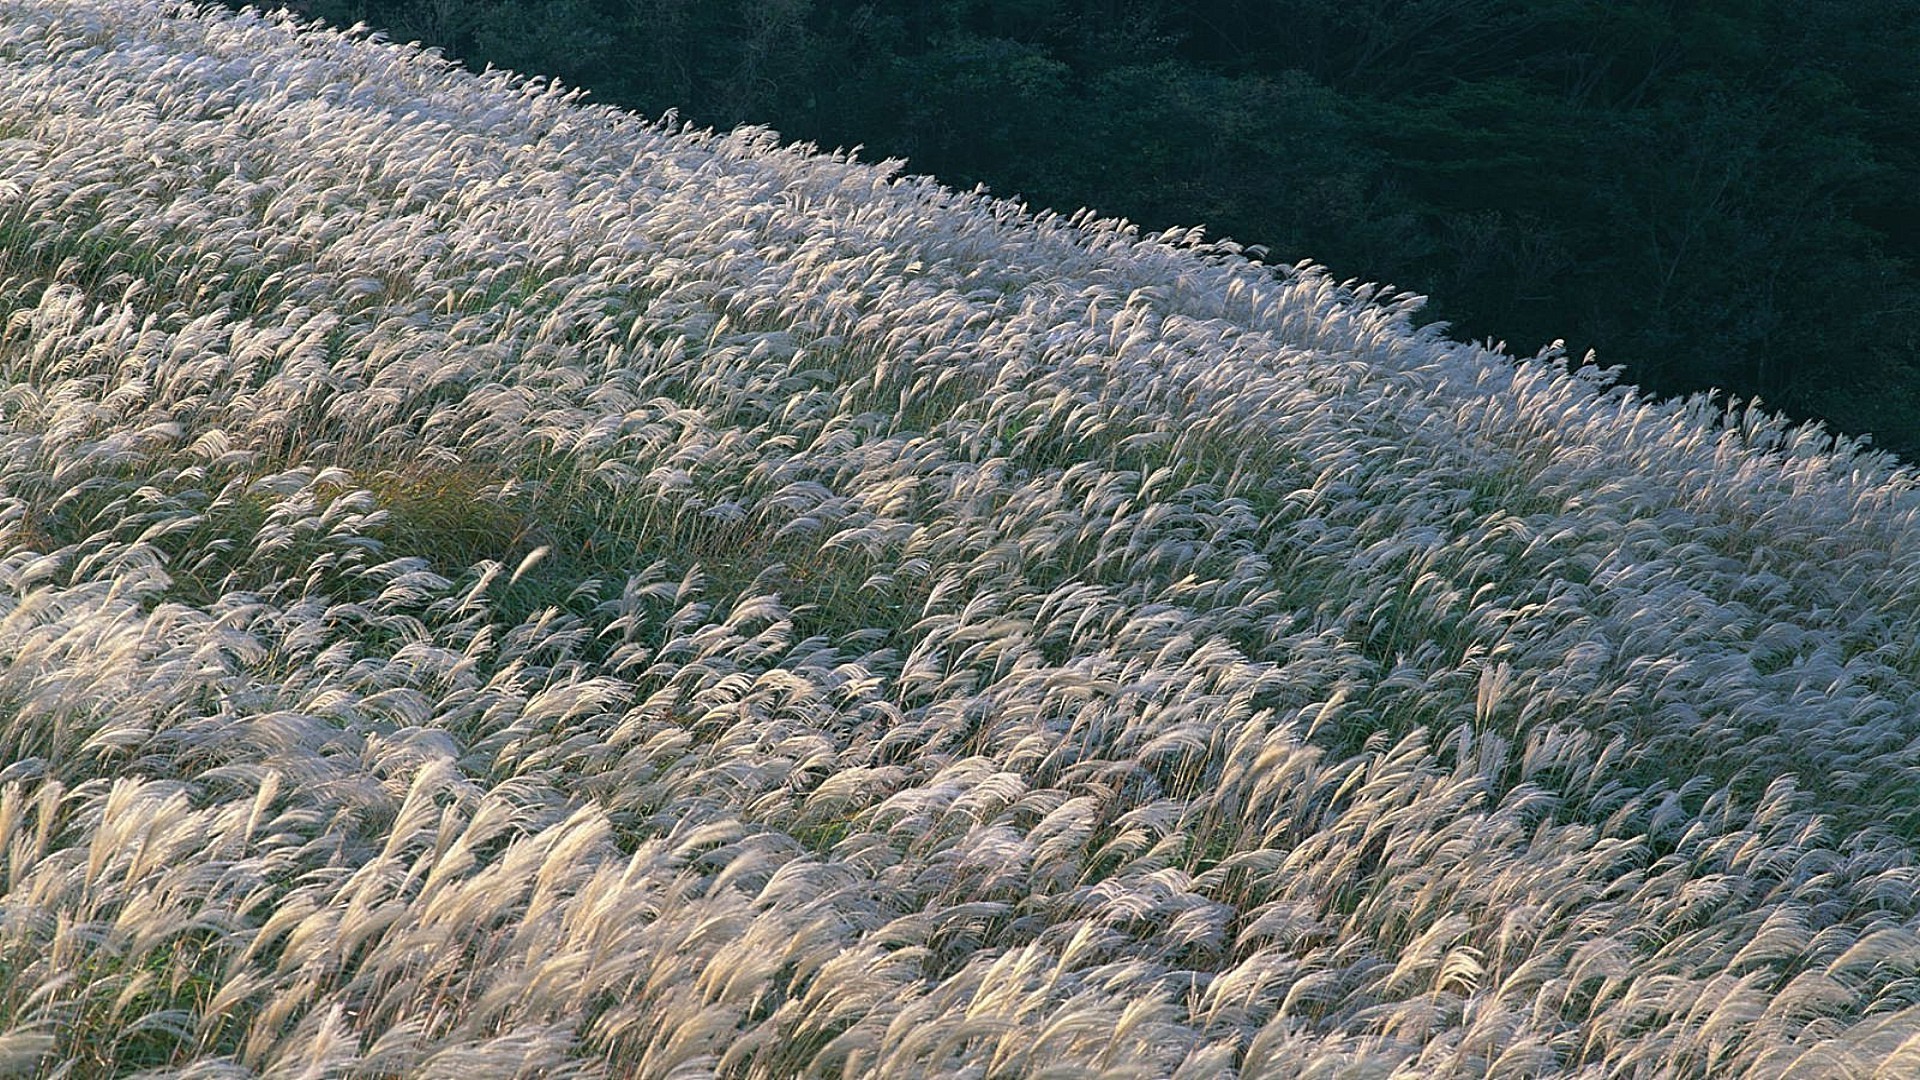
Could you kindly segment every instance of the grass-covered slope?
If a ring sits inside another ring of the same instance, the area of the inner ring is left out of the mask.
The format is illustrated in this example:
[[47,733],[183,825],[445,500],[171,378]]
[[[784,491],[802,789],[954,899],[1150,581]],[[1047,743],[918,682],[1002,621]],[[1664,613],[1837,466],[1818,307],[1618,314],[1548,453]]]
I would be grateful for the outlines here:
[[501,74],[465,75],[419,53],[276,22],[113,0],[0,0],[0,1069],[28,1075],[331,1076],[1905,1076],[1920,1068],[1920,493],[1886,459],[1707,402],[1655,406],[1550,359],[1521,362],[1409,328],[1413,302],[1093,219],[1060,220],[843,159],[647,123]]

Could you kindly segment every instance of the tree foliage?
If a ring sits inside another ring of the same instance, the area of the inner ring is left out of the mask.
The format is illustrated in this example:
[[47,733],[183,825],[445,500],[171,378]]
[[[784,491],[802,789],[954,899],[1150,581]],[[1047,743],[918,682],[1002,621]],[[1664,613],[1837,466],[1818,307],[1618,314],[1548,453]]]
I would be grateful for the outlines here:
[[1561,338],[1576,357],[1590,348],[1650,391],[1674,394],[1713,387],[1920,454],[1916,261],[1920,255],[1920,143],[1910,121],[1920,103],[1920,3],[1915,0],[914,0],[306,0],[299,9],[341,24],[359,20],[466,60],[549,74],[646,113],[675,109],[699,125],[769,124],[788,137],[908,159],[913,170],[1065,210],[1087,205],[1155,227],[1203,222],[1212,234],[1267,246],[1276,262],[1312,258],[1343,276],[1386,281],[1436,297],[1430,312],[1467,337],[1497,337],[1524,353]]

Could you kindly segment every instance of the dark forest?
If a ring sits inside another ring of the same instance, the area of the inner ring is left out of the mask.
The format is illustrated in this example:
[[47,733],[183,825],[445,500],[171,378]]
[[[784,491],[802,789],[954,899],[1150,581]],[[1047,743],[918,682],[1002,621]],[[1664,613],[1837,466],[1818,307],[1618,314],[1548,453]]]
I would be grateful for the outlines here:
[[1497,340],[1524,356],[1559,338],[1570,355],[1625,366],[1624,379],[1662,396],[1717,388],[1920,461],[1920,71],[1920,4],[1912,0],[893,0],[307,0],[294,8],[340,26],[362,21],[395,41],[420,40],[476,68],[490,64],[555,77],[602,101],[657,116],[670,109],[697,126],[769,125],[786,138],[908,160],[908,171],[1061,210],[1090,207],[1150,229],[1204,223],[1210,236],[1263,247],[1270,263],[1320,262],[1338,277],[1384,282],[1433,297],[1426,313],[1463,338]]

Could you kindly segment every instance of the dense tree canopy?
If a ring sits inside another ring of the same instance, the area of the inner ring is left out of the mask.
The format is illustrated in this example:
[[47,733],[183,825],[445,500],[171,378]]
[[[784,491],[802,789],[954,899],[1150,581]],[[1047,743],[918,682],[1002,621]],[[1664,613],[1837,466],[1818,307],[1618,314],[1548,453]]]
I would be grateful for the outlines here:
[[1265,246],[1274,262],[1314,259],[1342,276],[1385,281],[1435,297],[1429,312],[1469,338],[1496,336],[1525,354],[1559,338],[1576,358],[1589,349],[1650,391],[1674,393],[1717,387],[1920,456],[1920,290],[1920,139],[1910,121],[1920,104],[1920,0],[853,0],[306,0],[302,12],[438,45],[457,58],[557,76],[610,102],[720,127],[751,121],[824,146],[864,145],[867,157],[907,157],[911,170],[1065,210],[1085,205],[1153,227],[1204,222],[1211,234]]

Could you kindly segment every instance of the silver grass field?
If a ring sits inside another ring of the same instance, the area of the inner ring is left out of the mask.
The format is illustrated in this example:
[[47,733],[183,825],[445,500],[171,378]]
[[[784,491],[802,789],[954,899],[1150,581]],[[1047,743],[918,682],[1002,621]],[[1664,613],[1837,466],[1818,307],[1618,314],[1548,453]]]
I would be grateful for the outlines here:
[[1256,261],[1233,244],[1029,209],[747,130],[720,136],[591,104],[564,88],[278,17],[131,0],[0,0],[0,1074],[51,1077],[1908,1077],[1920,1074],[1920,500],[1914,471],[1862,446],[1706,398],[1660,404],[1556,353],[1520,359],[1413,326],[1419,298]]

